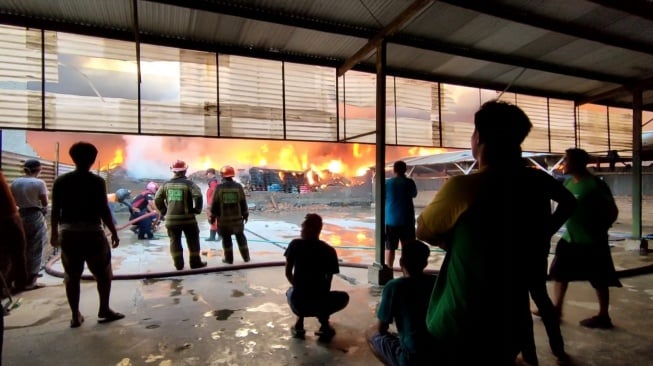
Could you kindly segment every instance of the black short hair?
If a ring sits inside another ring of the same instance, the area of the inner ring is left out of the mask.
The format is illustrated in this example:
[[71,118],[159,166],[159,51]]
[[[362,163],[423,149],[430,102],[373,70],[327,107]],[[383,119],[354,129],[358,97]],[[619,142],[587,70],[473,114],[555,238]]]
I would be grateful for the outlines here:
[[415,240],[402,247],[400,262],[409,274],[417,274],[422,273],[428,262],[428,258],[430,254],[430,250],[426,244],[419,240]]
[[584,150],[579,148],[570,148],[565,151],[565,163],[572,167],[572,169],[584,169],[589,163],[590,158],[588,153]]
[[306,215],[304,220],[302,224],[302,232],[306,234],[306,236],[311,238],[318,237],[322,229],[323,225],[322,217],[319,215],[314,213],[310,213]]
[[393,168],[394,172],[401,174],[405,174],[407,170],[407,166],[405,162],[400,160],[398,161],[397,161],[393,164]]
[[208,168],[205,173],[206,174],[212,174],[216,175],[216,170],[213,168]]
[[23,168],[25,172],[30,174],[41,170],[41,164],[39,160],[33,159],[27,159],[23,164]]
[[70,156],[78,168],[86,169],[90,169],[94,162],[97,156],[98,152],[97,148],[92,144],[87,142],[77,142],[70,147],[69,154]]
[[484,103],[481,107],[475,114],[474,123],[479,136],[480,142],[495,145],[507,145],[513,147],[519,147],[529,133],[532,127],[532,123],[528,117],[518,106],[505,102],[495,100]]

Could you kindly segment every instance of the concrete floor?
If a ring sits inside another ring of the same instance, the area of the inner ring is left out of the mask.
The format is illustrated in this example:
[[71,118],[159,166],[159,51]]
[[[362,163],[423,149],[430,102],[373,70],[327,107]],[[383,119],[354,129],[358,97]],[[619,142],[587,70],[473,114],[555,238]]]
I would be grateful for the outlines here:
[[[210,267],[218,272],[160,278],[119,280],[113,282],[111,307],[127,315],[125,319],[107,324],[97,324],[97,295],[93,281],[85,281],[82,285],[81,310],[87,321],[78,329],[69,329],[70,316],[61,279],[47,274],[42,278],[45,288],[19,294],[20,305],[6,319],[3,365],[154,365],[161,366],[196,365],[380,365],[369,349],[363,333],[375,322],[375,309],[379,301],[380,289],[367,284],[367,269],[344,267],[334,281],[334,288],[348,292],[351,298],[349,306],[331,318],[338,335],[328,344],[319,342],[313,332],[318,326],[316,319],[306,319],[307,340],[292,339],[288,329],[295,321],[285,301],[285,292],[288,286],[280,266],[251,269],[230,269],[219,263],[220,243],[202,243]],[[568,351],[577,365],[653,365],[653,274],[623,279],[624,288],[612,290],[611,313],[616,328],[611,330],[591,330],[579,326],[577,321],[595,314],[597,305],[593,289],[586,283],[571,283],[567,298],[562,327]],[[153,274],[171,270],[172,264],[167,251],[167,238],[146,242],[136,242],[129,231],[122,231],[122,247],[114,251],[114,267],[117,275],[131,275],[139,272]],[[285,242],[297,232],[296,228],[254,219],[249,225],[253,263],[264,264],[283,261],[283,245],[271,244]],[[618,246],[612,249],[616,266],[621,270],[644,267],[651,264],[653,255],[644,257]],[[541,321],[534,319],[540,365],[555,365]],[[354,250],[351,254],[341,255],[347,262],[371,263],[374,251]],[[55,262],[52,267],[56,271],[61,265]],[[236,265],[241,260],[236,253]]]

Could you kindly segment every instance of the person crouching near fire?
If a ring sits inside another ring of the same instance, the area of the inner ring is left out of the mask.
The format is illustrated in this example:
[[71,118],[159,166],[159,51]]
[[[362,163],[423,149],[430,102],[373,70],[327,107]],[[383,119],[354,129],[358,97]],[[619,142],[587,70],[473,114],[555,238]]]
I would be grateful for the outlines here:
[[156,207],[166,218],[165,223],[170,242],[170,252],[176,269],[181,271],[184,267],[184,259],[181,241],[182,232],[185,237],[189,253],[189,260],[191,269],[206,267],[207,263],[202,261],[200,255],[200,248],[199,227],[195,216],[202,213],[203,203],[203,198],[201,190],[197,185],[186,177],[188,166],[184,161],[178,160],[169,167],[174,175],[172,179],[164,183],[157,192],[154,199]]
[[319,238],[323,225],[321,216],[311,213],[306,215],[301,227],[301,238],[292,240],[289,244],[284,254],[286,258],[285,275],[288,281],[292,286],[286,294],[290,308],[297,317],[295,325],[291,327],[291,333],[296,338],[304,338],[305,334],[304,323],[304,317],[317,317],[321,326],[315,334],[323,341],[329,341],[335,335],[335,331],[329,324],[330,315],[345,308],[349,301],[349,295],[342,291],[331,291],[331,284],[333,275],[339,273],[339,264],[336,250],[328,244]]
[[233,167],[229,166],[225,166],[220,170],[222,182],[217,186],[213,195],[213,199],[211,209],[210,224],[217,224],[218,233],[222,238],[223,256],[222,263],[233,264],[233,246],[232,235],[235,235],[240,253],[244,262],[250,262],[250,257],[247,240],[244,231],[244,225],[247,221],[249,216],[248,208],[243,187],[238,182],[234,181],[235,171]]

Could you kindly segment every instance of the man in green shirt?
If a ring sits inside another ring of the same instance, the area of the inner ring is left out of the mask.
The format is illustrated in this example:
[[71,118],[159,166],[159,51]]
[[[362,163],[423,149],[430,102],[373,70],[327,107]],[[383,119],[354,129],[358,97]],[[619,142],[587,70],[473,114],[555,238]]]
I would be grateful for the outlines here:
[[521,109],[508,103],[492,101],[484,104],[474,116],[474,130],[471,140],[472,153],[478,163],[479,171],[471,175],[451,177],[417,219],[417,238],[431,244],[444,248],[447,252],[429,303],[426,322],[442,365],[476,364],[479,354],[487,365],[512,365],[520,351],[524,349],[528,337],[533,337],[529,298],[529,290],[536,276],[534,268],[541,268],[542,248],[548,244],[552,235],[564,221],[551,214],[549,186],[553,178],[541,170],[526,167],[521,155],[521,144],[530,131],[530,120]]
[[608,185],[588,171],[589,155],[584,150],[575,148],[566,150],[564,165],[565,174],[571,175],[564,183],[565,187],[576,197],[578,204],[572,215],[565,224],[566,230],[556,248],[556,253],[549,272],[554,282],[555,304],[558,314],[562,314],[562,307],[569,281],[587,280],[595,288],[599,303],[599,311],[597,315],[580,321],[581,326],[606,329],[613,327],[609,313],[609,287],[621,287],[613,264],[608,241],[608,231],[618,216],[618,210]]

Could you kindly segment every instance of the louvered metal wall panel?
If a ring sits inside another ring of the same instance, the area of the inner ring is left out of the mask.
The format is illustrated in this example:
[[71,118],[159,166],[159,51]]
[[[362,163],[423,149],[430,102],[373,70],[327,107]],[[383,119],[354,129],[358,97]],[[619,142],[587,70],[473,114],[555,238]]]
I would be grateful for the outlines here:
[[46,93],[45,105],[46,107],[45,128],[52,130],[66,130],[73,131],[96,132],[137,133],[137,101],[126,99],[87,97],[63,94]]
[[[617,150],[621,157],[627,157],[632,156],[633,128],[633,117],[632,110],[619,108],[610,107],[608,108],[610,129],[610,150]],[[642,123],[646,123],[645,119]]]
[[[375,143],[376,116],[376,75],[352,71],[340,78],[336,92],[335,72],[332,68],[286,63],[284,81],[281,62],[229,55],[219,55],[219,68],[213,53],[142,44],[141,124],[139,129],[135,47],[133,43],[57,32],[45,31],[45,129],[124,133],[135,133],[320,141],[345,141]],[[473,114],[483,102],[499,97],[499,92],[400,78],[388,77],[386,93],[387,101],[386,143],[400,145],[469,148],[469,139],[473,129]],[[627,110],[611,109],[609,139],[606,113],[589,113],[595,106],[586,106],[579,110],[578,130],[574,131],[574,106],[572,101],[550,99],[548,112],[545,99],[504,92],[500,98],[521,106],[530,117],[535,127],[523,146],[526,151],[548,151],[560,153],[575,144],[575,136],[579,136],[579,145],[591,152],[604,152],[612,148],[626,153],[631,147],[632,114]],[[4,48],[0,66],[0,121],[1,127],[42,129],[40,84],[41,78],[41,30],[1,26],[0,46]],[[285,95],[285,126],[284,121],[284,91]]]
[[273,139],[284,139],[282,88],[282,62],[265,60],[236,56],[220,55],[218,68],[219,76],[220,136],[237,137],[247,137]]
[[[25,129],[40,129],[42,125],[41,91],[15,90],[0,88],[0,120],[3,127]],[[3,65],[0,62],[0,72]]]
[[388,83],[389,91],[392,92],[391,86],[395,86],[394,95],[396,95],[396,102],[394,103],[396,107],[397,133],[397,138],[396,143],[400,145],[419,146],[433,146],[433,125],[431,119],[433,108],[432,88],[435,83],[402,78],[393,78],[394,82],[393,84]]
[[376,119],[376,75],[354,71],[348,71],[345,76],[344,98],[345,98],[344,110],[345,116],[344,123],[340,125],[339,136],[347,142],[375,143]]
[[[41,31],[7,26],[0,26],[0,49],[2,49],[0,56],[0,119],[4,127],[17,128],[42,128],[42,109],[40,101],[41,67]],[[32,90],[28,90],[31,86]]]
[[442,139],[444,147],[453,148],[470,149],[470,138],[474,129],[473,116],[480,106],[479,89],[475,88],[464,87],[447,84],[441,84],[441,91]]
[[332,68],[289,63],[284,63],[284,69],[286,133],[286,138],[296,140],[327,141],[333,142],[337,140],[336,131],[336,74]]
[[549,137],[548,114],[547,98],[518,95],[516,97],[516,103],[526,114],[529,118],[532,124],[532,129],[522,145],[522,151],[543,152],[549,152]]
[[138,100],[135,48],[133,43],[100,38],[83,36],[59,32],[46,32],[46,44],[45,53],[47,57],[56,60],[57,68],[46,69],[45,106],[45,129],[80,131],[130,133],[138,133]]
[[601,153],[605,154],[609,150],[608,139],[608,130],[607,107],[589,104],[578,107],[578,130],[579,142],[578,146],[590,153]]
[[569,101],[556,99],[549,99],[549,116],[550,124],[551,146],[551,152],[564,153],[565,150],[569,148],[575,147],[574,106],[573,101]]
[[440,83],[431,83],[431,102],[432,108],[430,117],[431,123],[431,146],[440,147],[442,146],[441,139],[442,141],[440,126],[441,126],[440,113]]
[[[151,61],[142,61],[141,66],[142,73],[141,132],[151,134],[163,134],[205,136],[217,136],[217,70],[215,54],[211,53],[148,45],[143,45],[141,51],[143,58]],[[148,100],[152,98],[161,100],[154,101]]]

